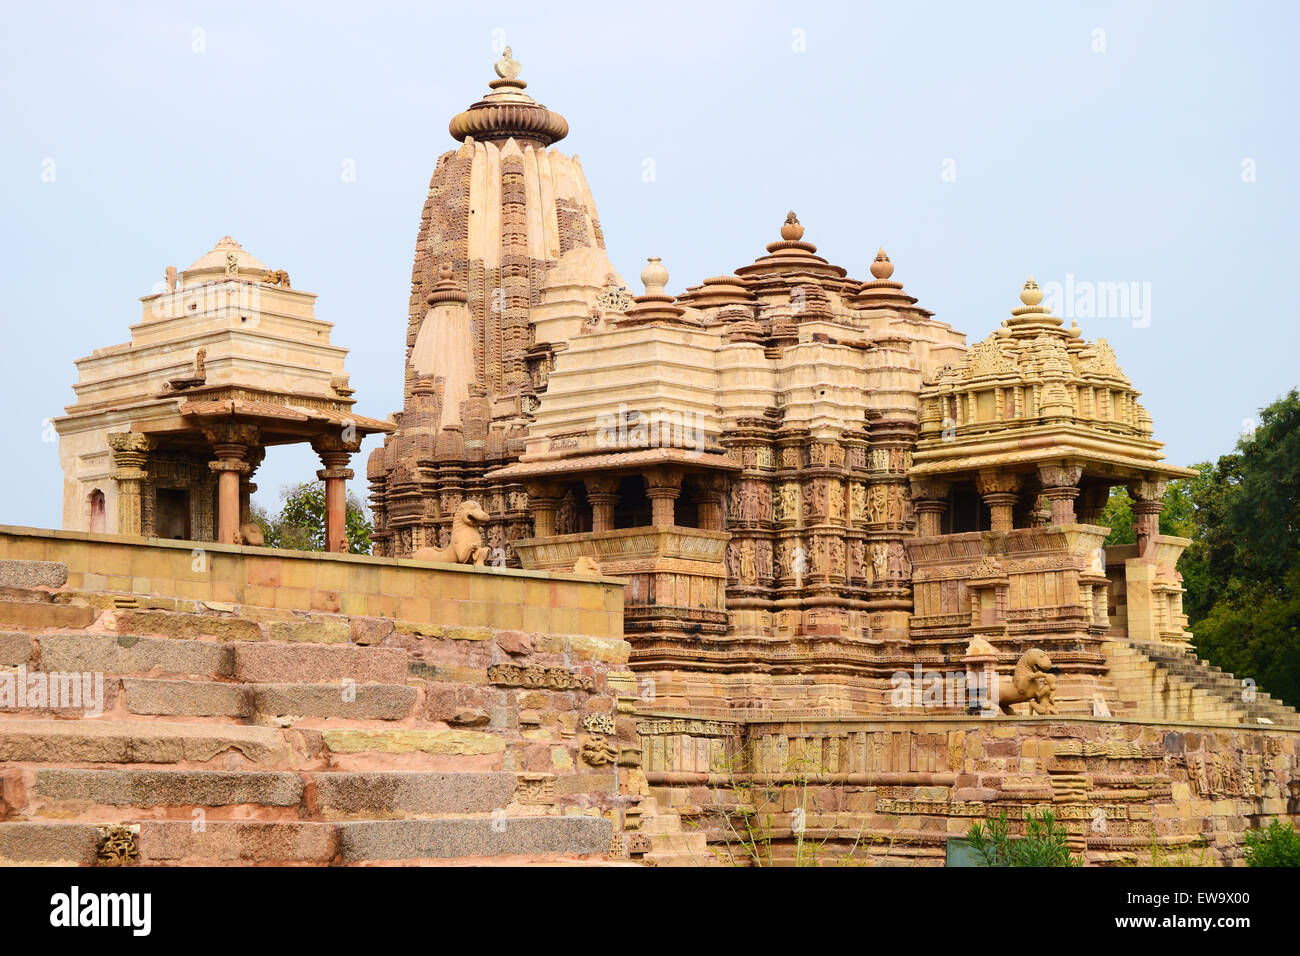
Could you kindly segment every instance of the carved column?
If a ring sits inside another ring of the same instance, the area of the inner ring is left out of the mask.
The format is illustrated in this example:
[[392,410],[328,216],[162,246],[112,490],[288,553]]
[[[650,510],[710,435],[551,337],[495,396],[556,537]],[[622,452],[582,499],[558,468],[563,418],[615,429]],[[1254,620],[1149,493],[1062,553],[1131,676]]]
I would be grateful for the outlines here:
[[646,474],[647,497],[651,500],[652,522],[653,527],[670,527],[675,525],[675,501],[680,495],[682,476],[681,470],[665,468],[654,468]]
[[1132,502],[1132,510],[1134,517],[1134,530],[1139,556],[1144,554],[1152,537],[1159,533],[1159,516],[1163,509],[1163,497],[1167,484],[1164,480],[1148,480],[1129,482],[1128,489]]
[[1078,483],[1082,473],[1082,466],[1074,465],[1057,466],[1053,465],[1040,465],[1038,471],[1043,490],[1042,495],[1049,502],[1051,510],[1051,524],[1055,526],[1076,524],[1074,501],[1079,493]]
[[1085,524],[1098,525],[1105,508],[1109,495],[1109,486],[1101,483],[1091,483],[1083,487],[1076,508],[1079,522]]
[[205,435],[212,446],[216,460],[209,462],[209,468],[218,474],[218,509],[216,542],[234,544],[239,541],[241,476],[247,473],[250,467],[246,460],[251,447],[256,445],[259,436],[255,426],[243,424],[223,424],[205,428]]
[[597,532],[614,530],[614,516],[619,497],[617,491],[619,480],[616,476],[602,475],[602,476],[585,479],[587,498],[592,507],[592,531]]
[[976,478],[977,489],[990,510],[992,531],[1010,531],[1014,528],[1013,514],[1023,480],[1022,476],[1014,473],[990,471],[980,471]]
[[157,445],[148,435],[127,432],[108,434],[108,443],[112,451],[113,467],[109,476],[117,482],[118,508],[118,519],[116,533],[126,535],[140,535],[142,531],[142,505],[141,500],[142,484],[148,475],[146,468],[149,454]]
[[943,518],[949,507],[948,497],[951,486],[946,482],[926,479],[911,483],[913,505],[917,516],[917,534],[921,537],[929,537],[941,535]]
[[699,523],[702,530],[725,531],[725,494],[726,482],[722,475],[703,475],[699,480]]
[[560,487],[552,483],[528,483],[527,488],[529,509],[532,513],[534,525],[534,537],[542,538],[555,536],[555,516],[562,496]]
[[346,528],[346,482],[354,477],[354,472],[347,467],[351,456],[360,449],[360,440],[347,441],[340,436],[328,435],[313,439],[312,445],[325,467],[315,473],[325,486],[325,551],[346,553],[349,549]]

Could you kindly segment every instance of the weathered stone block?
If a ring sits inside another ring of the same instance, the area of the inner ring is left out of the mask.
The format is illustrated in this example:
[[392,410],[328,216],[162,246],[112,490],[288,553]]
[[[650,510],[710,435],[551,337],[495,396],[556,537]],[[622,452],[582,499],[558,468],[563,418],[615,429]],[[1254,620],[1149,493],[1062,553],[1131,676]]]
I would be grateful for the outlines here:
[[382,814],[410,814],[414,815],[486,813],[506,808],[512,801],[516,783],[515,774],[502,772],[479,772],[449,773],[410,771],[321,772],[313,776],[319,808],[323,811],[343,815]]
[[41,669],[47,671],[88,671],[109,674],[174,674],[201,677],[231,676],[232,670],[232,646],[203,641],[104,635],[42,635],[38,639]]
[[245,804],[276,806],[296,806],[301,800],[304,786],[297,774],[286,772],[248,771],[55,769],[49,768],[36,771],[35,793],[51,800],[86,800],[96,804],[142,807],[163,806],[219,806]]
[[218,682],[128,678],[123,681],[128,711],[135,714],[246,717],[252,712],[249,690],[242,685]]
[[594,817],[504,817],[496,819],[365,821],[339,823],[343,861],[457,858],[469,856],[538,855],[572,854],[581,855],[604,854],[609,848],[613,825],[607,820]]
[[398,720],[409,716],[418,696],[416,687],[387,684],[312,684],[267,683],[253,685],[253,710],[266,715],[317,718],[343,718],[357,720]]
[[0,560],[0,587],[31,588],[57,588],[65,586],[68,576],[68,567],[61,563],[45,561]]
[[359,683],[367,682],[403,684],[406,678],[406,653],[397,648],[271,644],[235,644],[234,675],[244,681],[266,683],[315,683],[351,679]]

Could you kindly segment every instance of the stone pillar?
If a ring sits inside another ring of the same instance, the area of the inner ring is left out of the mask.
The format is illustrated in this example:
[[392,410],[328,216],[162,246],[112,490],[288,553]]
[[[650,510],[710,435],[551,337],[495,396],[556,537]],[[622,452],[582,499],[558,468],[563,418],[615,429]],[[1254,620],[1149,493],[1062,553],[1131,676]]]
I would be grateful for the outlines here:
[[1083,487],[1076,508],[1079,522],[1084,524],[1099,525],[1108,499],[1110,490],[1108,485],[1094,482]]
[[700,477],[698,482],[699,492],[699,523],[702,530],[721,531],[725,530],[725,507],[726,479],[720,475],[706,475]]
[[1038,471],[1043,490],[1042,494],[1050,504],[1051,512],[1051,524],[1055,526],[1076,524],[1074,501],[1079,493],[1078,483],[1082,473],[1081,465],[1040,465]]
[[530,483],[527,487],[529,509],[532,513],[534,526],[533,536],[538,538],[555,537],[556,513],[562,496],[560,486],[550,483]]
[[249,471],[250,467],[246,459],[251,448],[257,444],[258,434],[255,426],[243,424],[223,424],[205,428],[205,435],[213,447],[215,460],[209,463],[210,469],[218,474],[218,509],[215,540],[219,543],[234,544],[238,542],[241,513],[240,493],[241,477]]
[[319,456],[324,467],[316,472],[317,478],[323,481],[325,486],[325,549],[329,552],[346,553],[349,549],[346,528],[346,482],[354,477],[354,472],[348,466],[351,456],[360,449],[360,441],[356,439],[349,441],[340,436],[329,435],[313,439],[312,446]]
[[680,496],[682,474],[679,470],[667,468],[654,468],[646,474],[647,496],[651,502],[653,527],[670,527],[675,525],[675,501]]
[[1023,476],[1014,473],[991,471],[980,471],[976,478],[977,489],[990,510],[991,518],[991,531],[1010,531],[1014,528],[1013,512],[1018,499],[1018,493],[1023,481]]
[[587,498],[592,507],[592,531],[597,532],[614,530],[614,514],[619,498],[617,491],[619,480],[617,476],[604,475],[585,480]]
[[1132,510],[1134,518],[1134,529],[1139,557],[1144,554],[1152,537],[1159,533],[1159,516],[1163,509],[1163,497],[1167,484],[1164,480],[1145,479],[1129,483],[1128,489],[1132,502]]
[[922,537],[931,537],[941,535],[943,518],[948,511],[950,486],[947,482],[926,479],[911,482],[912,499],[917,518],[917,536]]
[[108,443],[112,451],[113,465],[109,475],[117,484],[118,513],[116,533],[126,535],[142,535],[142,482],[149,476],[146,468],[149,454],[156,446],[153,439],[143,434],[126,432],[108,434]]

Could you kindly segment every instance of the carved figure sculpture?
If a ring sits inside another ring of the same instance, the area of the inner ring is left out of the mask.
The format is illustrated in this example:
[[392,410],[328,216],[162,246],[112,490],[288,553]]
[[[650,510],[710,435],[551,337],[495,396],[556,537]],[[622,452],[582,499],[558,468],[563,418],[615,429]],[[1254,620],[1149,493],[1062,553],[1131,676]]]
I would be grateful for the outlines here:
[[490,517],[476,501],[467,500],[460,503],[455,511],[449,545],[444,548],[421,547],[412,556],[414,560],[443,563],[484,565],[490,550],[483,545],[481,526],[489,522]]
[[1053,665],[1047,653],[1038,648],[1031,648],[1018,659],[1011,681],[1002,680],[998,682],[998,703],[1004,714],[1012,714],[1011,705],[1028,702],[1032,714],[1055,714],[1057,710],[1054,700],[1056,677],[1051,672]]
[[584,555],[578,557],[572,570],[575,575],[579,575],[600,576],[602,573],[599,565],[593,557]]

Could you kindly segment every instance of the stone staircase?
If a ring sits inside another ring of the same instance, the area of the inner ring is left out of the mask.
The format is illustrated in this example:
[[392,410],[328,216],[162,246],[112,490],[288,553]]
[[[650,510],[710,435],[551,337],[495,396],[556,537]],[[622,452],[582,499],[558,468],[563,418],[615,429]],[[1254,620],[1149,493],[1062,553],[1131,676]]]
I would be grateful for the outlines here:
[[[0,864],[95,864],[365,865],[434,863],[592,863],[606,860],[613,826],[595,805],[546,801],[530,794],[527,781],[550,776],[552,791],[580,794],[580,785],[556,783],[564,778],[505,769],[519,715],[469,706],[447,713],[431,701],[434,685],[416,677],[438,669],[427,662],[416,663],[408,647],[366,643],[367,631],[345,616],[295,614],[248,606],[36,586],[0,588]],[[467,642],[491,640],[490,634],[441,635]]]
[[1136,716],[1158,720],[1187,721],[1300,728],[1300,713],[1256,688],[1253,701],[1245,699],[1242,681],[1198,658],[1193,651],[1181,645],[1125,640],[1110,641],[1104,647],[1110,666],[1108,678],[1120,703],[1119,716]]

